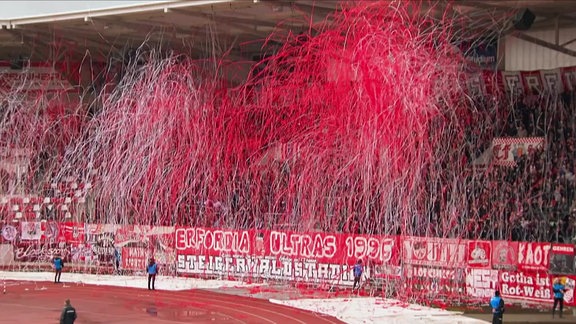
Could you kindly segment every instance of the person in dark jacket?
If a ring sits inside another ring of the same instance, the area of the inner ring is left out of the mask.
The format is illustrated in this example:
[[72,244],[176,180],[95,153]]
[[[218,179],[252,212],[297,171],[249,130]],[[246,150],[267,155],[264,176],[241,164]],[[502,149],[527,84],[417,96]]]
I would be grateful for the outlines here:
[[55,283],[60,283],[60,279],[63,267],[64,267],[64,262],[60,255],[56,255],[53,260],[53,265],[55,272],[54,284]]
[[114,248],[114,255],[113,259],[114,265],[115,274],[121,274],[120,271],[120,267],[121,257],[120,253],[119,248]]
[[155,279],[156,275],[158,272],[158,266],[155,262],[154,258],[150,258],[149,263],[146,270],[147,270],[148,276],[148,290],[155,290]]
[[503,315],[505,310],[505,306],[504,301],[500,295],[500,291],[495,291],[495,295],[491,298],[490,302],[490,306],[492,310],[493,317],[492,324],[502,324],[503,322]]
[[65,301],[65,306],[62,312],[60,319],[60,324],[74,324],[74,323],[77,318],[77,314],[75,308],[71,306],[70,300],[69,299]]

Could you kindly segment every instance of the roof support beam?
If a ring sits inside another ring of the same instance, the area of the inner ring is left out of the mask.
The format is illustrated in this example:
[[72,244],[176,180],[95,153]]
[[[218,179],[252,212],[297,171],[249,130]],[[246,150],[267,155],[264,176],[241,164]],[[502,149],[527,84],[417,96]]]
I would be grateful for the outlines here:
[[566,46],[575,42],[576,42],[576,38],[575,38],[573,39],[572,39],[560,45],[561,46],[565,47]]
[[255,18],[244,18],[235,16],[231,16],[223,15],[219,14],[217,15],[213,13],[210,14],[198,11],[194,11],[187,9],[184,8],[180,9],[175,9],[171,11],[188,17],[192,16],[193,17],[204,19],[212,21],[222,22],[231,21],[240,24],[245,24],[252,27],[256,25],[261,26],[275,28],[273,27],[277,27],[278,23],[274,21],[258,19],[254,17]]
[[[319,5],[323,3],[319,0],[318,3],[311,4],[307,4],[299,2],[281,0],[276,3],[281,4],[295,9],[299,9],[308,13],[312,16],[316,16],[323,19],[328,15],[333,14],[340,9],[335,7],[333,8],[329,8]],[[272,3],[272,1],[269,2]]]
[[576,57],[576,51],[566,48],[560,45],[554,44],[537,38],[523,33],[515,32],[510,35],[522,40],[547,48],[570,56]]
[[[55,33],[59,38],[67,40],[69,42],[73,42],[79,47],[83,44],[87,47],[91,46],[101,48],[105,46],[108,47],[113,47],[113,44],[109,43],[108,41],[92,37],[93,35],[84,32],[78,31],[48,29],[37,26],[28,26],[20,29],[26,32],[32,32],[36,34],[36,35],[40,35],[44,38],[49,39],[53,38]],[[78,48],[78,50],[82,51],[82,49]]]
[[555,19],[555,45],[559,45],[560,41],[559,42],[560,36],[560,28],[559,23],[560,25],[560,19],[558,15]]

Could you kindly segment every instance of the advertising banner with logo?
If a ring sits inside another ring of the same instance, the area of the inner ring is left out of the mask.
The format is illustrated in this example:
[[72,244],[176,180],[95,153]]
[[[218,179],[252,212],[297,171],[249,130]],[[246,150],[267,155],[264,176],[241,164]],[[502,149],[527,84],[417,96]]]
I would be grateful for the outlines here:
[[492,242],[488,241],[468,241],[467,256],[467,266],[470,268],[491,268],[492,251]]

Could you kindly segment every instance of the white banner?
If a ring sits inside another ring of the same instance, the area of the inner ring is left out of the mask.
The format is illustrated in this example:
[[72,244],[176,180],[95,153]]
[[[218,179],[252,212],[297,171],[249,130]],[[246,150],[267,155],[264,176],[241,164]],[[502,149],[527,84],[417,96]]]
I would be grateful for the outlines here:
[[476,298],[481,298],[483,299],[492,297],[492,296],[498,285],[498,270],[488,269],[475,269],[468,268],[466,271],[466,292],[468,296]]
[[21,222],[21,239],[24,240],[40,240],[42,236],[41,222]]
[[496,165],[511,166],[516,166],[516,159],[521,156],[543,148],[544,144],[544,138],[540,137],[527,137],[525,138],[495,138],[492,143],[491,149],[492,160]]
[[[212,276],[216,275],[221,276],[250,277],[283,280],[295,280],[313,283],[324,283],[336,285],[352,285],[353,281],[352,267],[347,265],[323,263],[315,260],[303,260],[286,258],[266,257],[238,256],[215,256],[193,255],[177,255],[177,271],[181,274],[192,274]],[[364,277],[370,277],[370,270],[367,266],[364,273]]]

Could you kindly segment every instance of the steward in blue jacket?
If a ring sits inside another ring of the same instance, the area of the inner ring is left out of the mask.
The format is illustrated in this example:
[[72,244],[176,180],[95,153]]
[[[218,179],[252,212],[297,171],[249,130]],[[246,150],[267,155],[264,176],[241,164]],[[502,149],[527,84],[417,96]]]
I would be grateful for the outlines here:
[[149,263],[146,270],[148,274],[148,290],[155,290],[155,279],[156,275],[158,272],[158,266],[155,262],[154,258],[150,258]]
[[495,291],[495,295],[491,298],[490,302],[490,306],[492,310],[493,317],[492,324],[502,324],[503,319],[503,315],[505,311],[504,305],[505,307],[504,301],[500,295],[500,291]]
[[55,283],[59,283],[63,267],[64,267],[64,262],[62,258],[58,255],[56,255],[53,260],[53,265],[55,272],[54,284]]
[[554,319],[554,317],[556,308],[559,303],[560,317],[562,319],[563,309],[564,295],[566,291],[565,287],[561,282],[559,278],[556,278],[553,285],[554,301],[552,313]]

